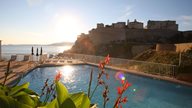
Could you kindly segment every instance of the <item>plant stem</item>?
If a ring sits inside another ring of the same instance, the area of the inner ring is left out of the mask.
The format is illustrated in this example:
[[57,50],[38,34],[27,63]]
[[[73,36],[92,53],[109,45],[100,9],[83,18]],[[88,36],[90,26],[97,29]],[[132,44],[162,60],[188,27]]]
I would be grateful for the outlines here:
[[105,108],[106,104],[105,98],[104,101],[103,108]]
[[90,97],[90,99],[91,99],[98,86],[99,85],[98,83],[95,87],[95,88],[92,93]]
[[90,96],[90,92],[92,81],[93,68],[91,69],[90,78],[88,90],[88,98]]
[[9,74],[10,68],[10,62],[12,61],[8,61],[7,70],[5,73],[5,78],[3,84],[3,86],[5,86],[7,78]]
[[123,95],[119,95],[119,96],[115,102],[114,106],[112,107],[115,108],[116,108],[117,103],[118,105],[119,100],[122,96]]

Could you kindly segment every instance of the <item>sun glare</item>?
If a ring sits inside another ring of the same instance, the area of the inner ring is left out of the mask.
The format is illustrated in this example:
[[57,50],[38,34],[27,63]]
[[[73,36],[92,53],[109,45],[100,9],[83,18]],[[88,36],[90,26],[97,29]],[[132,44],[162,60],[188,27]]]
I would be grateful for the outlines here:
[[63,40],[64,41],[74,42],[76,39],[78,34],[79,35],[82,31],[82,27],[81,27],[82,25],[80,21],[81,20],[77,20],[80,18],[70,15],[58,15],[56,19],[54,30],[55,33],[57,37]]
[[64,80],[71,80],[71,79],[73,72],[74,68],[72,66],[66,65],[68,66],[64,66],[62,69],[62,75],[64,78]]

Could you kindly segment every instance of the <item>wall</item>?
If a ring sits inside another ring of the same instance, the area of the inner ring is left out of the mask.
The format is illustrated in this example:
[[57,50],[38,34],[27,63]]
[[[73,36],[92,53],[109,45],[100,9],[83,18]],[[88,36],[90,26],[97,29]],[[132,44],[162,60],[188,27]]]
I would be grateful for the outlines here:
[[191,47],[192,49],[192,43],[182,43],[178,44],[156,44],[156,51],[169,51],[180,52],[184,52],[190,49]]
[[117,22],[119,23],[114,23],[113,26],[115,28],[125,28],[126,25],[125,22]]
[[166,30],[159,30],[141,29],[136,29],[118,28],[110,27],[106,27],[104,28],[99,28],[91,30],[88,35],[93,43],[96,45],[101,44],[106,44],[112,41],[125,40],[132,42],[152,43],[156,43],[159,42],[163,43],[167,43],[167,39],[172,37],[180,33],[181,32],[176,31]]
[[170,20],[164,21],[150,21],[149,19],[147,26],[148,29],[162,29],[173,30],[178,31],[178,24],[176,24],[176,21],[168,21]]
[[127,29],[126,32],[126,40],[129,41],[137,42],[150,43],[155,43],[159,42],[163,43],[167,43],[167,39],[176,35],[180,32],[176,31],[164,30],[158,30],[142,29]]
[[102,23],[98,23],[97,26],[97,28],[104,28],[104,24]]
[[179,44],[175,44],[176,48],[176,52],[184,52],[191,48],[192,48],[192,43],[183,43]]
[[135,22],[131,22],[129,23],[128,24],[128,28],[131,29],[143,29],[143,23]]
[[176,46],[173,44],[156,44],[156,51],[174,51],[175,53],[176,49]]
[[105,44],[106,44],[112,41],[123,40],[125,40],[126,35],[125,28],[116,28],[110,27],[106,27],[104,28],[99,28],[92,30],[89,32],[89,36],[91,40],[94,44],[94,45]]

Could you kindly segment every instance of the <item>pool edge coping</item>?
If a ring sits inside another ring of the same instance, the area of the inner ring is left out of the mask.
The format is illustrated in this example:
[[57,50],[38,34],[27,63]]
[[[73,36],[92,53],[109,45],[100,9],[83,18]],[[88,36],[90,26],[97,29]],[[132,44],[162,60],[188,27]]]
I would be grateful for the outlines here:
[[[151,74],[148,74],[146,73],[133,70],[125,69],[112,66],[106,66],[106,68],[115,70],[125,72],[136,75],[143,76],[151,78],[156,79],[167,81],[178,84],[180,84],[192,87],[192,83],[184,81],[178,80],[177,79],[164,76],[155,75]],[[87,64],[95,66],[98,66],[98,64],[87,62]]]
[[[151,74],[143,73],[145,72],[140,72],[133,70],[125,69],[112,66],[106,66],[106,68],[115,70],[125,72],[136,75],[143,76],[150,78],[162,80],[167,81],[178,84],[180,84],[192,87],[192,83],[184,81],[178,80],[177,79],[164,76],[155,75]],[[86,65],[98,66],[98,64],[89,62],[84,63],[86,62],[82,63],[78,63],[66,64],[41,64],[34,67],[30,69],[23,73],[23,75],[16,78],[8,83],[6,84],[9,85],[14,84],[15,81],[25,76],[33,70],[37,68],[46,67],[62,66],[69,65],[84,65],[88,64]]]

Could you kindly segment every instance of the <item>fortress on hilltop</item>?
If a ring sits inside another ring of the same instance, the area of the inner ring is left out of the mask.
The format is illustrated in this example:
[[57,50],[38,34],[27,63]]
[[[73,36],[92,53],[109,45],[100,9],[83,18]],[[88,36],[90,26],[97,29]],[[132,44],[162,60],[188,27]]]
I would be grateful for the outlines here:
[[[161,21],[155,21],[149,20],[146,25],[145,28],[143,23],[138,21],[136,19],[132,22],[129,21],[125,22],[121,22],[113,23],[110,25],[105,25],[102,23],[98,23],[96,27],[91,30],[87,34],[81,33],[83,34],[79,35],[76,41],[71,50],[71,52],[77,53],[94,54],[98,55],[103,54],[103,50],[109,53],[119,52],[120,53],[124,53],[125,58],[130,58],[148,49],[155,48],[156,44],[158,44],[158,50],[166,49],[164,44],[174,44],[192,42],[192,31],[178,31],[178,29],[179,25],[174,21],[169,20]],[[120,57],[124,57],[120,55],[115,55],[113,56]],[[114,46],[117,47],[115,51]],[[174,50],[179,48],[173,48],[172,48]],[[129,55],[128,57],[125,55]],[[182,51],[183,49],[180,48]]]
[[[125,40],[131,42],[148,42],[146,43],[155,42],[163,42],[163,39],[166,38],[170,38],[178,34],[178,24],[176,24],[176,21],[168,21],[170,20],[164,21],[153,21],[149,20],[146,27],[148,28],[144,28],[144,26],[142,22],[138,22],[136,19],[132,22],[128,22],[130,21],[128,20],[126,25],[126,22],[122,22],[112,23],[112,25],[105,25],[102,23],[98,23],[96,28],[91,30],[90,30],[88,34],[83,34],[82,36],[89,36],[92,41],[95,45],[108,43],[112,41],[121,41]],[[81,35],[79,36],[81,37]]]

